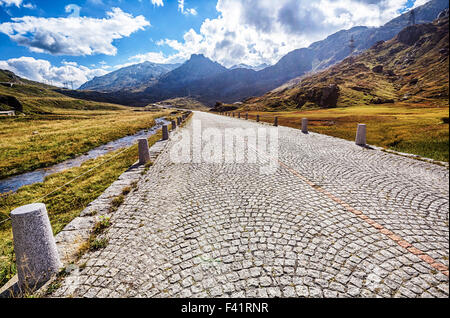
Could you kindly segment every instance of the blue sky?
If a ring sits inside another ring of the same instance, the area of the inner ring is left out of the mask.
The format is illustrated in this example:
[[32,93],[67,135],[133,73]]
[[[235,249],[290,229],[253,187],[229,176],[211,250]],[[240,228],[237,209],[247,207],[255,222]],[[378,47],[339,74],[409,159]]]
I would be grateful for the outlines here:
[[256,66],[263,63],[272,64],[293,49],[304,47],[337,31],[358,25],[379,26],[412,7],[422,4],[427,0],[386,0],[382,1],[364,0],[281,0],[277,1],[265,0],[84,0],[55,1],[44,0],[0,0],[0,68],[9,69],[21,76],[40,81],[51,81],[58,86],[69,79],[79,85],[95,76],[99,76],[123,66],[145,61],[164,63],[184,62],[193,53],[200,53],[228,67],[240,63]]
[[118,53],[114,55],[100,54],[79,56],[42,53],[31,52],[28,47],[19,45],[4,33],[0,33],[0,59],[5,60],[22,56],[28,56],[49,61],[54,65],[59,65],[66,60],[90,67],[94,65],[101,66],[104,62],[111,66],[126,64],[132,56],[149,52],[161,52],[165,54],[171,54],[175,52],[170,46],[160,46],[156,44],[159,40],[167,38],[178,40],[182,40],[183,34],[192,28],[198,30],[205,19],[217,17],[218,13],[215,8],[215,3],[211,1],[193,0],[184,2],[196,10],[196,14],[183,14],[178,10],[178,1],[164,1],[164,6],[153,5],[150,0],[134,1],[111,1],[107,0],[99,1],[54,1],[48,0],[46,1],[24,1],[24,3],[30,3],[35,7],[0,6],[0,23],[11,22],[13,17],[33,16],[47,18],[67,18],[73,11],[66,12],[66,6],[75,5],[80,8],[79,15],[83,17],[91,17],[101,19],[105,18],[105,13],[115,7],[136,17],[142,15],[151,25],[135,32],[129,36],[114,41],[114,46],[118,48]]

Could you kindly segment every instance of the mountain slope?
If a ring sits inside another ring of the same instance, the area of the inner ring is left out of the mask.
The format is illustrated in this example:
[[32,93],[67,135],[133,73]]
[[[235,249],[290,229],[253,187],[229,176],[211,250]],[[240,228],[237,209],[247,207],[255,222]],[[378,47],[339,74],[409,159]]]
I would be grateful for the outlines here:
[[317,107],[326,108],[331,107],[364,105],[399,102],[412,103],[419,105],[447,106],[449,93],[449,77],[448,73],[449,59],[448,16],[437,20],[432,23],[410,26],[400,31],[396,37],[386,42],[380,41],[367,51],[359,55],[349,57],[336,65],[324,71],[305,77],[300,83],[293,87],[270,92],[263,96],[248,100],[245,109],[272,110],[281,110]]
[[[282,57],[276,64],[258,71],[244,68],[227,69],[201,55],[193,55],[191,59],[178,68],[162,76],[159,80],[150,82],[138,92],[132,94],[128,91],[120,90],[106,94],[98,95],[86,93],[85,98],[93,98],[97,100],[142,106],[146,104],[177,97],[192,97],[208,105],[213,105],[217,101],[229,103],[243,100],[252,96],[259,96],[293,79],[295,84],[299,78],[311,72],[317,72],[341,61],[351,54],[349,42],[353,35],[357,53],[362,52],[381,40],[388,41],[409,24],[409,13],[405,13],[378,28],[356,27],[349,30],[339,31],[323,40],[313,43],[309,47],[295,50]],[[442,10],[448,7],[448,0],[433,0],[415,9],[417,23],[432,22]],[[81,97],[84,93],[70,92],[71,96]]]
[[264,63],[256,66],[252,66],[242,63],[238,64],[237,64],[229,68],[229,70],[232,70],[240,68],[248,69],[256,71],[259,71],[266,68],[270,66],[269,64]]
[[[361,52],[369,48],[378,41],[385,41],[391,39],[404,28],[410,24],[410,13],[407,12],[388,22],[384,25],[377,28],[369,28],[360,26],[352,28],[348,30],[343,30],[331,35],[324,40],[316,42],[310,45],[309,49],[313,50],[315,55],[315,64],[312,70],[318,70],[323,69],[342,60],[351,53],[348,44],[353,35],[356,52]],[[432,22],[442,10],[447,9],[450,3],[446,0],[432,0],[425,4],[414,9],[416,18],[416,23],[420,24]]]
[[7,70],[0,70],[0,110],[13,110],[27,114],[48,114],[52,113],[57,109],[98,110],[114,110],[123,109],[123,106],[96,102],[68,97],[58,92],[56,87],[24,79]]
[[171,71],[179,66],[179,64],[160,64],[148,62],[132,65],[93,79],[82,85],[79,89],[82,90],[93,90],[103,92],[109,92],[123,90],[139,89],[142,86],[147,86],[151,83],[156,81],[163,75]]

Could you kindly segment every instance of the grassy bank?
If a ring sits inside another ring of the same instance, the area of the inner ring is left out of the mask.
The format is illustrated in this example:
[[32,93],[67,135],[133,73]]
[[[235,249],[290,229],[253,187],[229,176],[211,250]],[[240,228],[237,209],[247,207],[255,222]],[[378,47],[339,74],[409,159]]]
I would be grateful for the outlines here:
[[0,118],[0,178],[18,174],[49,166],[77,156],[103,144],[135,133],[140,130],[154,126],[154,119],[169,114],[169,112],[135,112],[129,109],[110,111],[86,111],[70,109],[66,110],[58,109],[58,112],[52,114],[19,116],[14,118]]
[[[93,160],[85,162],[82,166],[49,176],[41,183],[23,187],[13,194],[6,196],[0,196],[0,221],[6,219],[12,209],[33,202],[49,193],[92,168],[109,159],[110,161],[82,177],[75,182],[52,194],[40,202],[46,204],[54,233],[57,234],[91,202],[97,198],[111,184],[138,159],[138,146],[134,145],[113,159],[110,159],[123,150],[119,150]],[[0,224],[0,286],[6,283],[16,272],[12,238],[11,222]],[[149,139],[149,145],[153,144],[162,137],[160,132]]]
[[259,113],[262,121],[273,123],[274,117],[278,116],[280,125],[296,128],[301,128],[301,118],[308,118],[310,131],[350,140],[355,140],[356,127],[358,123],[367,123],[367,142],[370,144],[402,152],[411,153],[441,161],[449,162],[449,107],[426,107],[426,105],[410,105],[397,103],[393,104],[347,107],[298,111],[276,112],[249,112],[249,119],[255,119]]

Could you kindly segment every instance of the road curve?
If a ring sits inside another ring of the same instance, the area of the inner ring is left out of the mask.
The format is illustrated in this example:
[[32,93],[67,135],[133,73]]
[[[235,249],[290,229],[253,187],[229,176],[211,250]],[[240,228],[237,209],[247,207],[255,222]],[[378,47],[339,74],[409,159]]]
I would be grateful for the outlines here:
[[[67,276],[53,297],[448,297],[449,215],[449,172],[447,168],[425,162],[360,147],[351,142],[314,133],[304,134],[299,130],[285,127],[278,127],[279,146],[276,161],[278,167],[273,173],[261,174],[262,162],[223,163],[174,163],[170,155],[182,131],[194,133],[193,123],[201,123],[202,129],[215,128],[224,131],[228,128],[270,128],[263,124],[196,111],[191,121],[172,137],[164,151],[112,218],[112,225],[106,235],[109,240],[108,246],[100,251],[86,254],[80,261],[84,268]],[[260,149],[252,149],[244,154],[247,160],[253,150],[258,153]],[[199,145],[199,139],[193,143]]]

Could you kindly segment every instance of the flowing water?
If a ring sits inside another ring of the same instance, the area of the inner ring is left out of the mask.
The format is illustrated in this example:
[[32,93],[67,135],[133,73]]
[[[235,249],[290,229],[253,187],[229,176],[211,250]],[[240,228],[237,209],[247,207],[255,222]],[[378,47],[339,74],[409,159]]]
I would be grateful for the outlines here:
[[84,154],[77,157],[46,168],[41,168],[34,171],[13,176],[0,180],[0,194],[12,191],[13,192],[17,191],[20,187],[44,181],[45,177],[58,172],[75,167],[79,167],[83,163],[88,160],[93,159],[119,149],[125,148],[137,143],[138,139],[143,138],[148,138],[156,133],[163,125],[169,124],[171,123],[163,118],[155,119],[156,125],[147,130],[142,130],[133,135],[124,137],[95,148]]

